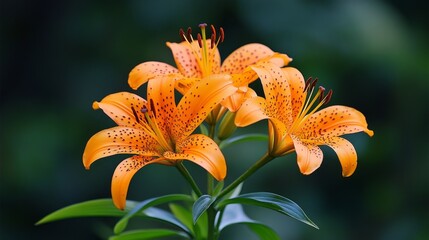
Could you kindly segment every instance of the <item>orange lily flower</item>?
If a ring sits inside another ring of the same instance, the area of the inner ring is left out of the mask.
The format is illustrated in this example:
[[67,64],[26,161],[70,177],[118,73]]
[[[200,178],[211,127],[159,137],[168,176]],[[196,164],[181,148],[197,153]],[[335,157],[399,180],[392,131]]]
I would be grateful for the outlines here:
[[218,48],[218,44],[224,40],[224,32],[222,28],[219,29],[219,38],[217,32],[213,25],[211,25],[212,36],[207,40],[206,31],[207,24],[200,24],[201,34],[197,34],[197,39],[193,39],[190,27],[186,33],[181,28],[180,33],[183,40],[181,43],[175,43],[167,42],[167,46],[172,50],[173,55],[177,68],[165,63],[153,61],[145,62],[138,65],[130,72],[128,82],[131,88],[136,89],[151,79],[167,76],[175,80],[176,89],[183,94],[198,81],[213,74],[232,74],[233,84],[237,89],[235,94],[223,102],[223,105],[232,111],[236,111],[244,100],[249,97],[257,95],[252,89],[248,88],[248,84],[257,79],[257,75],[248,67],[262,61],[270,61],[281,67],[287,65],[292,59],[286,55],[274,52],[266,46],[261,44],[255,43],[248,44],[241,47],[236,50],[226,58],[222,65]]
[[261,80],[266,98],[258,97],[247,100],[237,113],[235,121],[237,126],[246,126],[263,119],[269,119],[269,151],[272,156],[281,156],[296,150],[298,166],[303,174],[310,174],[320,166],[324,155],[318,145],[326,145],[330,147],[336,152],[342,167],[342,176],[351,176],[355,170],[357,165],[357,154],[352,144],[347,140],[338,136],[362,131],[373,137],[373,132],[367,128],[367,123],[363,114],[355,109],[344,106],[331,106],[318,111],[320,107],[328,102],[333,94],[330,90],[324,97],[324,87],[315,90],[316,81],[309,81],[305,83],[303,76],[297,69],[290,67],[280,68],[272,64],[252,67]]
[[113,202],[117,208],[124,210],[129,183],[134,174],[143,167],[149,164],[156,163],[168,165],[173,165],[183,160],[189,160],[201,166],[219,181],[226,177],[226,165],[224,157],[216,143],[205,135],[191,133],[197,128],[216,105],[235,90],[224,76],[213,75],[190,89],[182,98],[176,107],[174,95],[174,80],[170,78],[162,78],[148,83],[147,94],[147,100],[129,92],[122,92],[109,95],[100,102],[93,102],[94,109],[102,109],[118,126],[98,132],[89,139],[83,154],[83,164],[88,169],[93,162],[101,158],[117,154],[132,154],[134,155],[122,161],[117,167],[113,175],[111,187]]

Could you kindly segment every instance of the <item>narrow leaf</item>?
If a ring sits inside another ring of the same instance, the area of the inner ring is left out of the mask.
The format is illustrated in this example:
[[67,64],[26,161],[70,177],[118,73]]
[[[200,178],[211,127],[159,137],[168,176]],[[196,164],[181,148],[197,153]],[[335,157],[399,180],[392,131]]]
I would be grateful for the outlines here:
[[117,209],[113,204],[112,199],[100,199],[96,200],[91,200],[79,203],[74,204],[60,209],[51,213],[40,220],[35,224],[38,225],[50,222],[69,218],[86,217],[97,217],[102,216],[117,217],[124,216],[130,209],[134,207],[137,203],[132,201],[127,201],[125,210],[123,211]]
[[168,237],[177,236],[175,237],[189,238],[186,234],[182,232],[165,229],[148,229],[146,230],[139,230],[129,231],[122,233],[122,234],[110,237],[109,240],[141,240],[156,239],[164,237]]
[[173,194],[171,195],[167,195],[159,197],[148,199],[139,203],[124,216],[118,221],[114,228],[114,233],[117,234],[121,233],[126,227],[128,223],[129,219],[130,219],[139,213],[148,208],[165,203],[175,201],[191,201],[192,199],[190,196],[182,194]]
[[193,218],[193,223],[195,224],[200,216],[208,209],[213,202],[214,202],[215,198],[213,198],[209,195],[202,195],[201,197],[196,200],[193,206],[192,212]]
[[297,220],[307,224],[318,229],[318,226],[310,220],[301,208],[294,202],[282,196],[273,193],[265,192],[259,192],[255,193],[250,193],[241,195],[235,198],[227,199],[220,201],[216,208],[221,208],[227,205],[236,203],[241,204],[246,204],[263,207],[269,209],[274,210],[281,213],[289,216]]
[[219,227],[219,231],[221,231],[225,228],[234,225],[239,224],[243,224],[249,227],[252,231],[258,235],[260,240],[280,240],[280,238],[274,230],[264,224],[251,219],[245,214],[243,210],[242,205],[238,204],[230,204],[225,207],[223,211],[221,222]]
[[238,136],[226,139],[227,140],[222,141],[219,145],[220,148],[223,149],[230,146],[235,144],[247,142],[252,141],[266,141],[268,140],[268,136],[264,134],[245,134]]

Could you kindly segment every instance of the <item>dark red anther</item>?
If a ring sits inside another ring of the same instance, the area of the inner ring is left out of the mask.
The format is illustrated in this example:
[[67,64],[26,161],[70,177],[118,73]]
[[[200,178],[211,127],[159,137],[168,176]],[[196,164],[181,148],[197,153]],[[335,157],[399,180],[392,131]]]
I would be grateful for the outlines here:
[[310,89],[314,89],[318,81],[318,78],[316,78],[311,82]]
[[320,97],[319,98],[319,102],[322,102],[324,98],[324,96],[325,88],[323,86],[319,86]]
[[156,118],[156,112],[153,99],[150,99],[150,108],[152,109],[150,109],[153,113]]
[[216,41],[215,36],[213,33],[211,36],[211,47],[210,45],[211,49],[213,49],[215,45],[215,39]]
[[192,31],[191,27],[188,27],[187,31],[187,35],[186,36],[189,42],[190,40],[191,42],[192,36]]
[[139,122],[140,124],[140,121],[136,111],[134,108],[135,107],[131,107],[133,114],[138,124]]
[[219,30],[220,32],[220,42],[223,42],[224,40],[224,31],[222,27],[221,26]]
[[305,82],[305,86],[304,91],[308,91],[307,90],[309,87],[313,79],[311,78],[313,77],[309,77]]
[[184,30],[181,28],[179,30],[179,34],[182,40],[182,41],[186,41],[185,34]]
[[200,48],[203,48],[203,44],[201,34],[198,33],[197,37],[198,43]]
[[210,37],[216,39],[217,35],[215,27],[213,25],[209,26],[211,27],[212,36]]
[[331,99],[333,93],[332,89],[330,89],[327,94],[325,98],[324,99],[324,104],[327,104]]

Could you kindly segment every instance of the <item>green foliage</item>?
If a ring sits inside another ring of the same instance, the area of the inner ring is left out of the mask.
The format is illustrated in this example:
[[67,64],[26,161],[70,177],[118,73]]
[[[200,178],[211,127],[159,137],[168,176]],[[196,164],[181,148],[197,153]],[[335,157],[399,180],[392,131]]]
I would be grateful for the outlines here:
[[234,198],[224,200],[218,203],[217,208],[221,208],[227,205],[232,204],[245,204],[263,207],[269,209],[274,210],[281,213],[289,216],[295,219],[313,227],[318,229],[317,225],[312,222],[307,216],[301,208],[294,202],[282,196],[273,193],[265,192],[257,192],[255,193],[251,193],[243,194]]

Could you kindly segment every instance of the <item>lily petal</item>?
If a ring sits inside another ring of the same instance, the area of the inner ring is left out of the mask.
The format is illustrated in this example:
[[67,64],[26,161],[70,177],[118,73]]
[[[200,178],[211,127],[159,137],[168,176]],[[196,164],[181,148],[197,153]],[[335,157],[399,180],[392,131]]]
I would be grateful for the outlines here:
[[304,91],[305,87],[305,81],[303,76],[301,72],[295,68],[291,67],[284,67],[286,68],[282,68],[282,70],[287,80],[290,89],[290,93],[292,109],[292,115],[293,119],[295,119],[300,111],[303,104],[304,104],[306,97],[306,92]]
[[267,103],[267,113],[271,116],[275,117],[281,121],[285,123],[292,123],[293,119],[292,116],[291,95],[291,91],[286,77],[282,69],[275,65],[271,63],[267,63],[260,65],[256,66],[252,66],[252,68],[258,75],[260,79],[263,86],[265,96]]
[[251,98],[245,101],[237,112],[235,119],[235,124],[239,127],[244,127],[250,125],[263,119],[268,119],[269,117],[266,111],[267,107],[266,104],[267,104],[265,99],[261,97],[254,97],[256,98]]
[[243,46],[237,49],[228,56],[224,61],[219,72],[231,74],[240,73],[246,68],[251,65],[256,63],[260,60],[268,57],[274,55],[274,53],[271,49],[264,45],[256,43],[252,43]]
[[247,91],[242,91],[239,89],[233,94],[225,100],[222,102],[222,106],[223,106],[229,109],[229,111],[234,112],[236,112],[246,100],[257,96],[256,92],[252,89],[248,87],[245,90]]
[[362,131],[366,133],[370,136],[373,136],[373,132],[367,128],[367,123],[364,115],[356,109],[344,106],[335,105],[328,107],[317,112],[308,117],[307,122],[306,120],[299,132],[306,134],[308,139],[316,139],[320,137],[331,137],[354,133]]
[[157,77],[171,75],[171,74],[175,75],[179,74],[179,70],[172,66],[162,62],[151,61],[145,62],[140,64],[133,68],[129,74],[128,83],[131,88],[135,90],[139,88],[143,84],[152,79]]
[[306,175],[310,174],[320,167],[321,164],[323,159],[323,153],[321,149],[316,145],[303,142],[297,137],[292,135],[291,137],[293,141],[295,149],[297,156],[297,162],[301,172],[302,173]]
[[116,168],[113,175],[111,185],[111,193],[113,202],[116,207],[121,210],[125,209],[126,203],[126,198],[130,182],[132,178],[138,170],[139,171],[142,167],[155,162],[156,158],[150,157],[137,156],[133,156],[122,161]]
[[144,119],[144,116],[141,112],[142,107],[147,105],[146,100],[135,94],[130,93],[126,92],[121,92],[117,93],[111,94],[102,99],[101,102],[93,102],[93,108],[96,109],[100,108],[113,120],[120,126],[123,126],[139,128],[142,127],[137,123],[142,119]]
[[158,156],[159,154],[155,147],[157,146],[156,140],[141,130],[134,128],[119,126],[108,129],[102,130],[91,137],[88,141],[83,154],[83,164],[87,170],[93,162],[101,158],[118,154],[135,154],[149,156]]
[[152,111],[155,111],[157,124],[161,130],[164,136],[168,136],[170,132],[171,124],[173,121],[174,115],[174,111],[176,107],[174,91],[175,82],[174,79],[166,77],[161,77],[161,78],[149,81],[147,91],[147,98],[149,102],[153,102],[154,105]]
[[327,145],[333,149],[336,153],[338,157],[342,167],[342,175],[345,177],[351,176],[354,172],[357,166],[357,154],[354,147],[348,140],[338,137],[333,137],[330,141],[325,144]]
[[235,92],[238,89],[232,85],[232,81],[230,76],[226,74],[218,74],[216,75],[210,75],[209,77],[205,78],[191,88],[182,98],[177,106],[173,126],[176,139],[188,136],[199,126],[213,109],[221,102]]
[[193,162],[198,165],[202,167],[207,171],[215,178],[219,181],[223,180],[226,175],[226,164],[225,159],[217,144],[210,138],[204,135],[200,134],[193,134],[179,143],[178,144],[178,153],[168,152],[164,153],[164,157],[168,159],[185,159]]
[[[202,51],[199,46],[197,41],[190,43],[185,41],[180,43],[175,43],[167,42],[167,46],[171,49],[177,67],[182,74],[187,77],[202,77],[203,73],[202,67],[200,63],[202,60]],[[211,68],[211,74],[218,73],[220,68],[220,55],[218,49],[216,48],[211,49],[210,46],[211,40],[206,40],[207,48],[211,50],[208,54],[213,54],[208,57]]]

